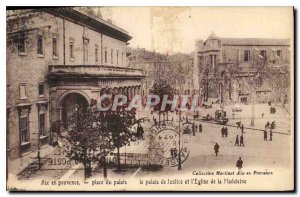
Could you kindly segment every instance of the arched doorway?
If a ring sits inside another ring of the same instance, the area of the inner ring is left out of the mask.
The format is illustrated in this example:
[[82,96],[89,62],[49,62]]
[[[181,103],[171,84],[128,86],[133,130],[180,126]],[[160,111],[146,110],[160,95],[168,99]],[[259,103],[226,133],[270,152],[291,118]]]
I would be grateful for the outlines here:
[[76,93],[71,93],[67,95],[63,98],[61,105],[62,109],[62,120],[64,128],[67,128],[67,124],[70,117],[73,113],[75,108],[77,105],[84,109],[85,108],[87,108],[89,104],[88,103],[88,102],[84,96],[80,94]]

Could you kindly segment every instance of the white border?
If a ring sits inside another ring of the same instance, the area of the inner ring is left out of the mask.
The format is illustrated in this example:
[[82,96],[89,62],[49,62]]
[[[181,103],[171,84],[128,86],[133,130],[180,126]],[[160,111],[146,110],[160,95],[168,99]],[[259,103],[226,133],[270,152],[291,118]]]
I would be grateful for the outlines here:
[[[7,196],[11,194],[6,191],[6,163],[4,158],[6,158],[6,138],[4,137],[6,134],[6,97],[3,93],[6,93],[6,21],[6,6],[84,6],[100,6],[98,5],[107,6],[295,6],[295,10],[300,8],[300,1],[294,0],[261,0],[257,1],[251,0],[209,0],[205,1],[179,0],[153,0],[149,1],[143,0],[120,1],[108,0],[91,0],[87,1],[81,0],[64,1],[60,0],[43,1],[39,0],[7,0],[4,2],[2,1],[0,5],[0,19],[1,17],[0,30],[1,35],[0,38],[0,62],[1,60],[0,69],[0,91],[3,96],[0,97],[1,109],[0,114],[1,135],[0,150],[1,148],[0,158],[2,158],[2,162],[0,163],[1,175],[0,181],[1,189],[1,196]],[[112,193],[108,194],[102,193],[96,193],[93,195],[98,195],[105,196],[113,194],[122,195],[142,195],[135,193],[129,193],[125,194],[117,193]],[[185,194],[167,193],[151,193],[150,195],[156,196],[169,195],[187,195]],[[45,195],[53,195],[62,196],[67,193],[49,193]],[[298,33],[299,20],[297,19],[295,29]],[[33,193],[23,193],[23,195],[29,196]],[[254,195],[263,196],[267,195],[263,193]],[[297,70],[297,76],[300,77],[299,68]],[[299,84],[297,80],[297,93],[299,90]],[[298,50],[296,56],[299,57],[299,50]],[[202,194],[199,195],[207,195],[211,196],[211,194]],[[299,122],[299,116],[297,118],[296,122]],[[78,193],[78,195],[84,195],[86,194]],[[297,142],[299,142],[299,133],[298,136]],[[194,195],[198,195],[197,193],[193,193]],[[74,195],[74,193],[70,194],[67,195]],[[299,152],[298,153],[297,157],[299,157]],[[298,186],[295,187],[299,190]],[[213,196],[218,194],[214,193]],[[296,47],[298,48],[298,43]],[[275,195],[271,193],[270,195]],[[191,195],[191,193],[187,194]]]

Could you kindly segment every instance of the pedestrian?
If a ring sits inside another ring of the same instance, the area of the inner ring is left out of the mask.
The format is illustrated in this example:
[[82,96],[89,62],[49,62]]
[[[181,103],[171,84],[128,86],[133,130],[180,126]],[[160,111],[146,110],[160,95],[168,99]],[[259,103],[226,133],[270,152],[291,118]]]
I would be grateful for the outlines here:
[[267,138],[267,132],[268,131],[264,130],[264,141],[268,141]]
[[265,129],[269,128],[270,124],[268,120],[265,126]]
[[198,129],[198,126],[199,125],[195,124],[195,133]]
[[264,113],[262,113],[262,118],[264,118]]
[[232,114],[233,120],[235,116],[235,115],[234,111]]
[[220,148],[217,142],[214,147],[214,150],[217,157],[219,150],[219,148]]
[[244,133],[244,127],[242,123],[241,128],[241,132]]
[[202,124],[200,122],[199,127],[199,131],[201,134],[202,130]]
[[221,134],[223,138],[225,135],[224,131],[224,127],[221,128]]
[[228,129],[229,128],[225,127],[224,132],[225,137],[229,136],[228,135]]
[[241,121],[237,122],[236,121],[237,127],[237,129],[239,129],[241,125]]
[[244,147],[244,138],[242,134],[240,137],[240,146],[242,146],[243,145]]
[[270,136],[269,141],[272,141],[273,132],[274,131],[270,130]]
[[236,164],[236,166],[238,169],[239,172],[241,170],[243,166],[243,162],[240,156],[239,159]]
[[239,136],[237,135],[236,137],[235,146],[239,146]]

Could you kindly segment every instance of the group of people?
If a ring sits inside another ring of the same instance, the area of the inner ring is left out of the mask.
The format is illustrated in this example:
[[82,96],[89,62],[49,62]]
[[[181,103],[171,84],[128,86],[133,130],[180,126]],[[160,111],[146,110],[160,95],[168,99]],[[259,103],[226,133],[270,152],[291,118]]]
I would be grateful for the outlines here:
[[223,127],[222,127],[221,131],[222,137],[227,137],[228,135],[228,130],[227,126]]
[[[236,166],[240,172],[240,170],[241,170],[243,166],[243,162],[240,156],[238,160],[237,161]],[[219,151],[220,147],[218,143],[217,142],[214,146],[214,149],[216,157],[218,156]],[[238,135],[237,138],[238,140]],[[242,141],[243,143],[243,140]]]
[[[270,127],[272,127],[269,121],[268,121],[265,126],[264,135],[264,141],[268,141],[268,134],[267,129],[269,129],[269,141],[272,141],[273,133],[272,128]],[[273,121],[272,124],[275,124],[275,121]]]
[[[265,129],[264,132],[264,141],[268,141],[268,133]],[[272,140],[273,133],[271,129],[269,133],[270,133],[269,141],[273,141]]]
[[244,143],[244,138],[243,133],[239,138],[239,135],[236,136],[235,145],[236,146],[245,146]]
[[199,123],[199,127],[195,122],[192,127],[193,133],[194,136],[195,134],[195,132],[199,131],[201,134],[202,130],[202,125],[203,124]]

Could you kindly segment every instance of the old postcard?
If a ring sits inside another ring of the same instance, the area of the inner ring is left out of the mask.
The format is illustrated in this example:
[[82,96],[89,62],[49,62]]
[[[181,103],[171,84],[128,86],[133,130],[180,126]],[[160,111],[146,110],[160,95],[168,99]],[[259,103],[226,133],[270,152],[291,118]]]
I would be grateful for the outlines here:
[[6,118],[7,190],[14,191],[294,191],[294,184],[294,43],[294,7],[73,7],[27,8],[6,7],[6,58],[7,82]]

